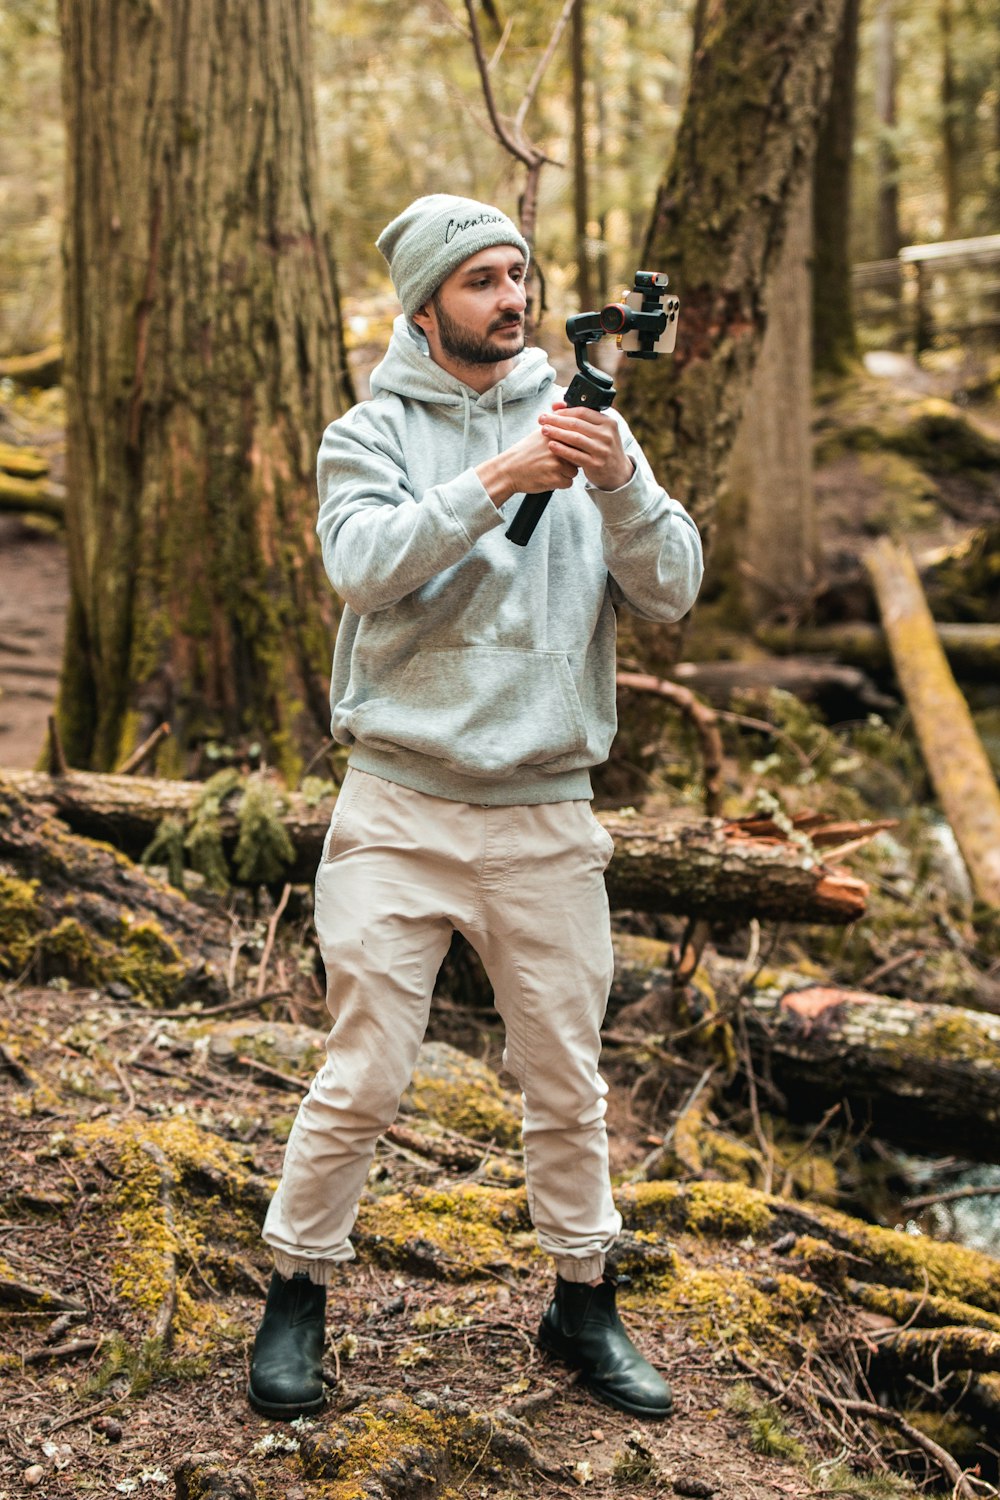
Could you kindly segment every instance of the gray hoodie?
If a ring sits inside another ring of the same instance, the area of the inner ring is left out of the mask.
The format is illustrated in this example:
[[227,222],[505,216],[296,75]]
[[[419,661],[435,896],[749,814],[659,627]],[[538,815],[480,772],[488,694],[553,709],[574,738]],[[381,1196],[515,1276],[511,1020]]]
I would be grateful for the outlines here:
[[581,472],[568,490],[556,491],[527,548],[515,547],[503,534],[523,497],[515,495],[498,511],[473,469],[529,433],[562,392],[542,350],[524,350],[506,378],[480,395],[437,365],[405,319],[399,317],[385,358],[371,376],[372,397],[328,426],[319,451],[319,533],[327,574],[345,604],[336,643],[331,686],[332,730],[356,767],[430,795],[488,805],[542,803],[591,797],[589,768],[606,760],[615,731],[615,606],[625,604],[645,618],[668,622],[683,616],[696,597],[702,573],[701,542],[691,517],[656,482],[637,443],[617,412],[626,452],[637,466],[629,483],[611,493],[589,487]]

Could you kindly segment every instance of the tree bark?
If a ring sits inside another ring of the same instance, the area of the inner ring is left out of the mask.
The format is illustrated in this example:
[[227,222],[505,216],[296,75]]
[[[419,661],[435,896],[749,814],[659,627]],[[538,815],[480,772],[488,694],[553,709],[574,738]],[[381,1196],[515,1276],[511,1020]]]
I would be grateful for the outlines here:
[[574,215],[576,247],[576,287],[579,309],[586,310],[593,306],[593,283],[589,250],[589,188],[587,164],[586,123],[586,0],[577,0],[572,12],[571,33],[573,129]]
[[731,568],[736,575],[726,582],[752,621],[790,607],[797,614],[813,590],[817,569],[818,538],[812,478],[811,388],[812,372],[811,318],[812,182],[808,175],[801,180],[789,210],[787,230],[778,263],[767,289],[768,322],[730,460],[728,480],[731,507],[744,521],[734,526]]
[[[866,883],[840,868],[824,864],[815,851],[823,842],[822,823],[805,826],[814,850],[786,840],[775,827],[759,820],[684,819],[666,821],[602,811],[598,818],[616,841],[616,852],[606,874],[613,907],[704,916],[721,923],[755,916],[796,921],[846,923],[863,916],[867,897]],[[187,823],[205,792],[204,784],[72,772],[55,778],[33,772],[6,771],[4,781],[23,796],[51,806],[79,834],[104,839],[138,858],[165,817]],[[312,881],[330,819],[332,800],[310,803],[301,794],[286,792],[279,799],[279,816],[295,850],[282,875],[290,881]],[[217,820],[224,849],[231,856],[239,832],[238,795],[223,803]],[[850,842],[864,834],[866,825],[836,825],[833,843]]]
[[902,243],[899,219],[899,164],[895,141],[896,119],[896,86],[897,78],[894,0],[879,0],[876,17],[875,44],[875,109],[878,132],[876,159],[877,167],[876,258],[888,260],[896,257]]
[[[767,313],[764,293],[778,262],[791,203],[811,166],[819,119],[827,98],[844,0],[777,0],[763,7],[751,0],[709,8],[700,45],[693,55],[689,92],[671,165],[658,194],[642,259],[651,268],[668,271],[682,304],[675,357],[625,370],[620,404],[659,477],[689,507],[711,549],[715,502],[764,334]],[[677,650],[677,633],[636,627],[647,669],[664,675]]]
[[977,896],[989,906],[1000,907],[1000,789],[963,697],[945,660],[912,558],[885,537],[868,554],[866,562],[874,584],[896,674],[910,710],[926,764],[945,815],[953,829]]
[[939,0],[938,16],[941,42],[941,79],[940,84],[942,175],[943,193],[943,223],[945,240],[955,238],[959,231],[959,166],[958,111],[960,107],[955,79],[955,62],[953,48],[953,17],[951,0]]
[[847,0],[834,60],[832,86],[817,145],[814,173],[813,217],[813,274],[812,297],[813,361],[815,370],[834,375],[846,374],[859,357],[852,306],[851,237],[852,166],[855,130],[855,106],[860,0]]
[[271,762],[293,772],[303,746],[313,747],[327,725],[327,676],[336,610],[314,538],[314,453],[322,428],[352,400],[325,230],[317,213],[317,173],[307,0],[246,9],[216,1],[197,7],[136,6],[113,0],[80,7],[63,0],[64,112],[69,143],[64,239],[69,537],[72,592],[59,703],[60,727],[71,763],[100,769],[117,764],[162,720],[171,722],[173,737],[160,751],[161,771],[191,771],[204,741],[261,742]]

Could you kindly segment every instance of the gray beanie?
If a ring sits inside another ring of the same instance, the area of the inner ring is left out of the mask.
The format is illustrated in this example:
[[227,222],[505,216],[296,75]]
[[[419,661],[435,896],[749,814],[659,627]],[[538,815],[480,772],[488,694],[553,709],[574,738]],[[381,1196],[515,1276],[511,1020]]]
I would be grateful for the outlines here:
[[512,220],[495,207],[472,199],[443,194],[434,194],[418,198],[385,228],[375,243],[388,263],[391,277],[404,313],[409,317],[423,306],[452,271],[470,256],[481,250],[498,245],[512,245],[519,249],[528,263],[529,246]]

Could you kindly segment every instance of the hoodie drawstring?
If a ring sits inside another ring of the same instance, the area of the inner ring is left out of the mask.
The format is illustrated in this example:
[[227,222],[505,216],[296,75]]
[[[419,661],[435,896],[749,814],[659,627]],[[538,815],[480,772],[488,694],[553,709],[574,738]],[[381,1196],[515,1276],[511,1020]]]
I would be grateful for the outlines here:
[[464,409],[464,416],[460,472],[465,470],[467,452],[471,421],[471,402],[467,391],[463,388],[462,393]]
[[503,395],[502,384],[497,386],[497,405],[498,417],[499,439],[498,453],[502,453],[505,449],[504,436],[503,409]]

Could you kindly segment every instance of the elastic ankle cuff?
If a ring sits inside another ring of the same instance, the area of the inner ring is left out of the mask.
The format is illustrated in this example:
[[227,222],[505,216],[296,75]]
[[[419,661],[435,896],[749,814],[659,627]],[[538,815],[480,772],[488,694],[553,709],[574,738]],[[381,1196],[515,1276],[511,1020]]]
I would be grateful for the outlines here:
[[567,1282],[579,1283],[592,1282],[600,1278],[604,1272],[606,1256],[598,1251],[594,1255],[583,1258],[558,1258],[555,1263],[557,1272],[561,1279]]
[[315,1285],[326,1286],[331,1281],[337,1262],[302,1259],[297,1259],[275,1250],[273,1254],[275,1270],[284,1278],[288,1279],[298,1274],[306,1274]]

